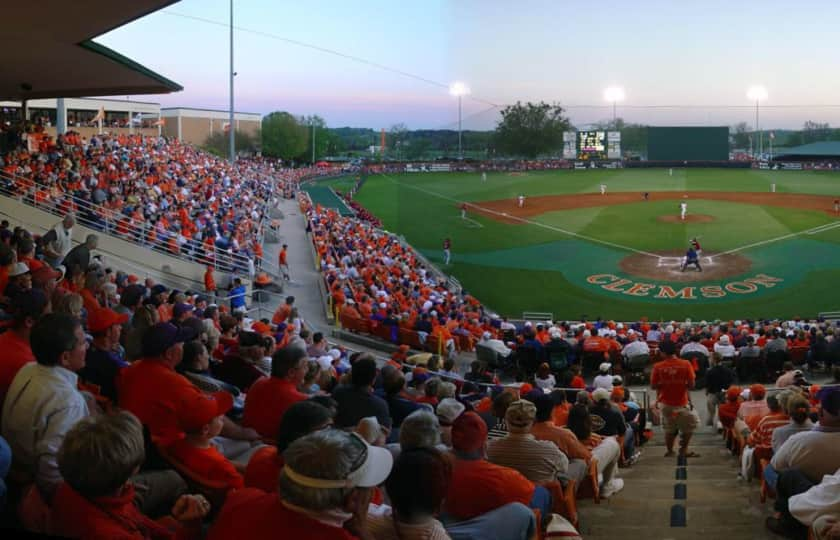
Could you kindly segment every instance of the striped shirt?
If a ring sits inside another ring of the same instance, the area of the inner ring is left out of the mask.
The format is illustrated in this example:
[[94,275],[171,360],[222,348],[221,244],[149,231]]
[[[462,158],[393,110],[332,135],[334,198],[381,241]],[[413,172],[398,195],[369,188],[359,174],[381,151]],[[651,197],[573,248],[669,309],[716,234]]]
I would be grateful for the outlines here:
[[488,432],[488,441],[497,440],[503,438],[508,435],[508,428],[505,419],[500,419]]
[[536,483],[542,483],[557,480],[559,475],[567,471],[569,463],[567,456],[561,452],[553,442],[537,440],[532,434],[510,433],[507,437],[489,442],[487,449],[487,457],[490,462],[517,470],[528,479]]
[[757,448],[762,448],[771,449],[773,431],[777,428],[788,424],[791,418],[786,414],[780,412],[778,413],[771,413],[760,420],[755,431],[751,433],[748,442],[751,445]]
[[422,523],[415,524],[395,523],[391,508],[385,505],[371,505],[367,517],[368,529],[372,537],[378,540],[451,540],[442,523],[435,519],[431,518]]

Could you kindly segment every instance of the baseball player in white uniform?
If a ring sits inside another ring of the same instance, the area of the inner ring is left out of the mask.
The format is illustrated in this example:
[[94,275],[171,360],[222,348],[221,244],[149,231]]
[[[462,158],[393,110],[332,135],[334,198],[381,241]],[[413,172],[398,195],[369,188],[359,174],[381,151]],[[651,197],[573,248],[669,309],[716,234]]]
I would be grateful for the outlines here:
[[680,216],[681,220],[685,220],[687,211],[687,203],[683,201],[683,202],[680,203]]
[[487,174],[486,172],[482,172],[481,178],[482,182],[486,182],[487,180]]
[[600,191],[601,195],[605,195],[606,190],[607,186],[604,184],[600,184]]
[[525,196],[523,195],[519,195],[517,199],[519,208],[523,208],[524,206],[525,200]]

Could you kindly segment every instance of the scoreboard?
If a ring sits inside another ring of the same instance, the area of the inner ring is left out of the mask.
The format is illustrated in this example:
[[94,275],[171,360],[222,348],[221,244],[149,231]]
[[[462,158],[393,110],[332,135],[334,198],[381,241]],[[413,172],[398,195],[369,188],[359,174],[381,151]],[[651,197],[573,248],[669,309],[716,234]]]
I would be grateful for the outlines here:
[[579,157],[583,158],[586,157],[590,159],[605,159],[606,155],[607,131],[581,131],[578,133],[579,149]]

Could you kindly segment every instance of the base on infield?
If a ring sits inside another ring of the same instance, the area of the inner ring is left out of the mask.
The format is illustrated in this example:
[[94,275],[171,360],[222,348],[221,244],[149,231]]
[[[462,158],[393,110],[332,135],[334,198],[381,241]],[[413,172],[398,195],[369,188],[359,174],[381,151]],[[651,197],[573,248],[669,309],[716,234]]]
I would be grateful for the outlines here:
[[703,253],[699,260],[703,271],[699,273],[693,265],[686,268],[685,272],[681,271],[683,259],[683,253],[677,251],[661,252],[659,258],[641,254],[631,254],[622,259],[619,264],[622,271],[633,276],[654,280],[664,280],[678,282],[692,282],[717,280],[740,275],[750,270],[752,263],[747,257],[737,254],[708,255]]

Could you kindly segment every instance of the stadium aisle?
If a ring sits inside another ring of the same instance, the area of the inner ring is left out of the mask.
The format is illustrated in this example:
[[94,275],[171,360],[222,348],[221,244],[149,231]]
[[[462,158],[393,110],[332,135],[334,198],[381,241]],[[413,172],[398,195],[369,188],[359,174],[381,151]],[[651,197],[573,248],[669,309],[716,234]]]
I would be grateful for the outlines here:
[[[678,479],[678,458],[665,458],[664,437],[660,427],[654,427],[655,438],[643,447],[643,455],[633,467],[619,470],[621,477],[625,480],[624,489],[609,500],[603,500],[596,506],[591,500],[579,502],[580,532],[587,540],[623,538],[642,538],[654,540],[707,540],[711,538],[771,540],[777,537],[765,530],[764,518],[772,513],[772,500],[763,505],[759,500],[759,485],[756,479],[748,483],[737,478],[737,461],[725,447],[721,436],[711,427],[702,426],[692,438],[690,449],[700,454],[699,458],[689,458],[685,471],[685,479]],[[686,512],[685,527],[671,526],[671,508],[675,505],[684,505]],[[679,484],[685,484],[685,499],[675,499],[675,487]],[[700,404],[702,392],[693,392],[692,401]]]

